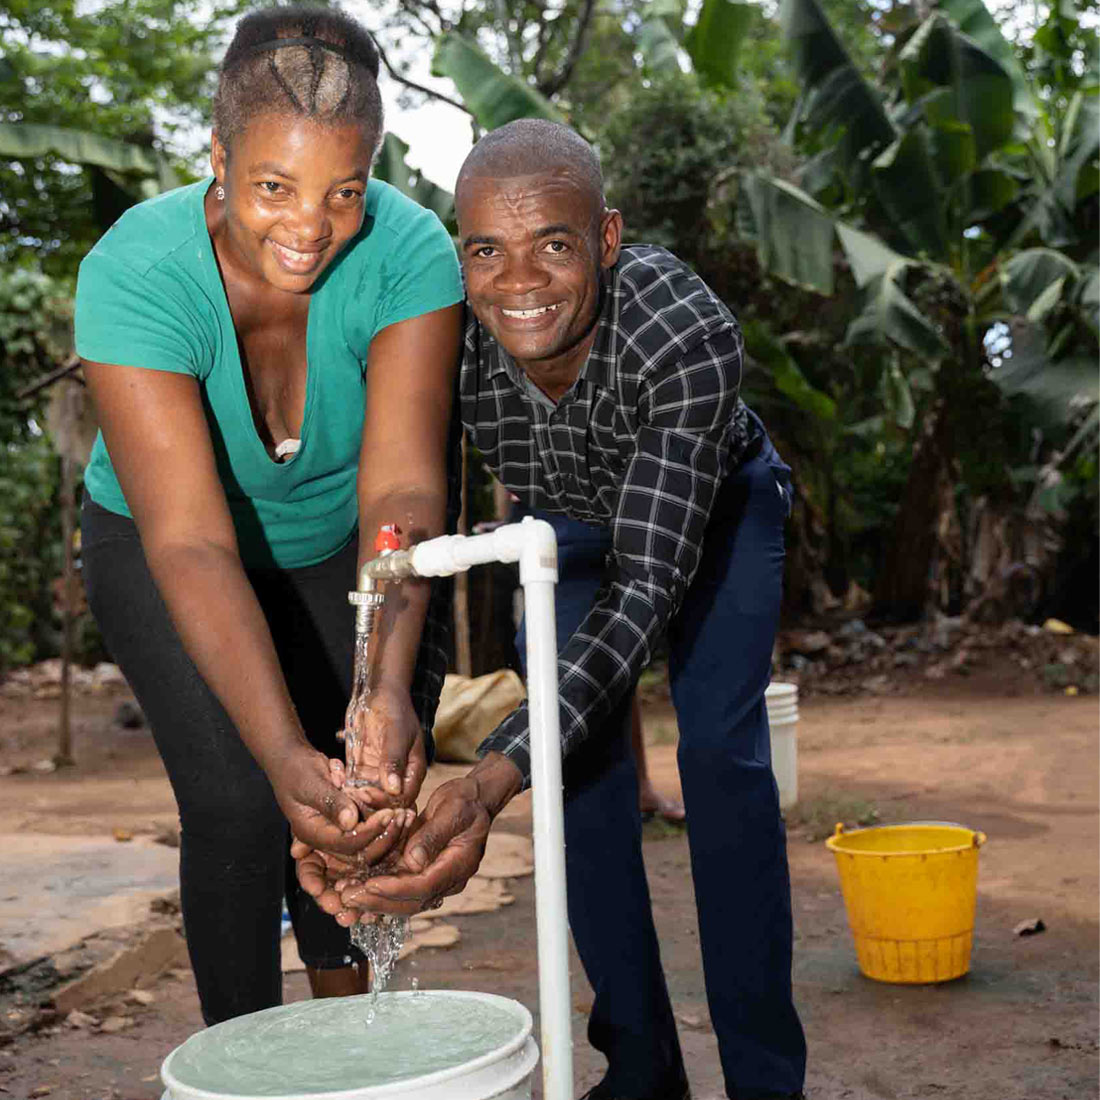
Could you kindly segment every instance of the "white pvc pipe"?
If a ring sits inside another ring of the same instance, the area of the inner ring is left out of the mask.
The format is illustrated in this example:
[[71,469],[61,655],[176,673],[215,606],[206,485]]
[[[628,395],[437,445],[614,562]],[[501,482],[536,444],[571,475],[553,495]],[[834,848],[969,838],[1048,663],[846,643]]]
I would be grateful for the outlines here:
[[555,591],[557,580],[557,545],[552,526],[529,516],[520,523],[507,525],[480,536],[444,536],[418,544],[408,552],[413,572],[421,576],[446,576],[489,561],[519,562],[521,584],[524,590],[527,643],[527,683],[530,736],[541,1044],[544,1100],[573,1100],[573,1076],[561,754],[558,696]]

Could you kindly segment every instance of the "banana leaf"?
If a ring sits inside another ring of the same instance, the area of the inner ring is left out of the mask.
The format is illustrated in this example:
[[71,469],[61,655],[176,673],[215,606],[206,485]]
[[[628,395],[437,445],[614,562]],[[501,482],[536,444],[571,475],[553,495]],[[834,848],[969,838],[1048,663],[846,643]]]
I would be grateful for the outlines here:
[[947,117],[970,126],[979,159],[1011,139],[1014,126],[1013,85],[1008,73],[997,59],[959,31],[951,21],[938,13],[925,20],[899,54],[898,63],[906,99],[912,103],[938,87],[951,93],[935,100],[939,122]]
[[1013,108],[1028,119],[1033,119],[1040,114],[1028,77],[1019,59],[1016,47],[1006,39],[982,0],[939,0],[938,7],[940,11],[946,13],[958,26],[961,31],[998,62],[1011,81],[1013,89]]
[[1048,352],[1047,333],[1041,325],[1022,321],[1013,326],[1011,352],[989,376],[1007,396],[1026,401],[1041,426],[1056,436],[1065,434],[1072,410],[1094,406],[1100,401],[1100,381],[1094,357],[1073,356],[1053,361]]
[[749,201],[756,233],[757,252],[762,267],[782,279],[825,295],[832,295],[834,287],[833,251],[835,232],[833,220],[815,200],[794,186],[780,179],[755,173],[744,173],[741,184]]
[[696,72],[710,85],[732,88],[737,86],[737,67],[738,57],[745,35],[758,11],[755,5],[735,0],[704,0],[697,19],[684,41]]
[[786,398],[800,409],[819,419],[830,421],[836,420],[837,411],[835,402],[830,396],[813,386],[807,379],[780,339],[763,323],[750,321],[744,325],[745,347],[750,367],[757,367],[769,375],[777,390]]
[[636,39],[638,49],[642,55],[646,68],[655,72],[680,72],[679,56],[680,44],[665,19],[657,17],[645,20],[638,29]]
[[135,174],[155,179],[161,191],[178,186],[181,181],[168,159],[155,150],[81,130],[42,124],[0,122],[0,156],[15,159],[31,159],[53,154],[70,163],[84,165],[115,173]]
[[1064,254],[1052,249],[1036,248],[1022,251],[1011,257],[1001,270],[1002,287],[1006,306],[1014,314],[1027,314],[1048,292],[1053,285],[1064,286],[1067,279],[1076,282],[1079,276],[1079,270],[1076,264]]
[[908,130],[875,160],[872,167],[875,191],[898,233],[904,237],[910,251],[926,254],[936,259],[945,259],[949,246],[945,209],[946,203],[934,171],[927,127],[919,125]]
[[821,138],[833,132],[841,132],[837,152],[840,169],[851,178],[860,177],[868,159],[889,146],[897,136],[883,101],[864,79],[832,28],[816,0],[782,0],[780,15],[782,32],[791,48],[796,79],[805,91],[796,117]]
[[911,351],[926,361],[937,361],[948,353],[948,346],[934,324],[925,316],[905,293],[903,285],[905,275],[912,262],[900,258],[890,264],[885,271],[870,280],[865,290],[864,305],[860,314],[850,323],[846,336],[846,344],[891,344]]
[[452,80],[465,106],[470,110],[481,127],[490,131],[518,118],[533,117],[565,122],[564,118],[550,102],[524,80],[504,72],[474,43],[455,32],[445,32],[438,41],[432,65],[432,73]]
[[436,213],[445,224],[453,214],[453,196],[448,192],[423,176],[418,170],[409,167],[405,159],[410,147],[394,134],[387,132],[372,170],[372,176],[392,185],[422,206]]

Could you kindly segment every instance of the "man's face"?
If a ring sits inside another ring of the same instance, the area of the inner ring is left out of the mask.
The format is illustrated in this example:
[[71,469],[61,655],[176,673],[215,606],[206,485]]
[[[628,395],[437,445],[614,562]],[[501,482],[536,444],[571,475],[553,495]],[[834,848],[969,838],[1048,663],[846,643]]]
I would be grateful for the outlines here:
[[586,341],[598,312],[601,270],[611,267],[618,258],[622,221],[617,211],[604,211],[599,198],[565,170],[560,172],[505,178],[465,179],[455,199],[468,301],[477,318],[521,367],[538,371],[540,365],[561,365],[563,359],[579,370],[588,351]]
[[232,261],[277,289],[300,293],[307,291],[363,224],[365,193],[371,158],[371,141],[359,125],[325,125],[297,116],[266,114],[253,119],[228,152],[215,138],[211,158],[216,176],[225,189],[224,224]]

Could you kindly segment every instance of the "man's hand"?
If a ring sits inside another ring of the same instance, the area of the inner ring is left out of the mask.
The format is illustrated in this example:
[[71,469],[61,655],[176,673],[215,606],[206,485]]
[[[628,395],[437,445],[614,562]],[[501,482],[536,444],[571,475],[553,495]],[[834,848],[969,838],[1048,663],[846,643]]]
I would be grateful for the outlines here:
[[[409,811],[383,810],[371,813],[349,797],[341,787],[342,771],[323,754],[304,746],[267,769],[277,801],[290,824],[293,835],[313,848],[346,855],[362,854],[372,862],[378,862],[406,837]],[[401,817],[399,825],[393,824],[398,813]]]
[[348,789],[354,799],[369,808],[410,806],[415,802],[426,773],[427,764],[423,732],[407,690],[391,689],[383,683],[373,688],[368,698],[369,708],[361,711],[348,745],[349,769],[353,768],[353,778]]
[[[395,871],[359,882],[353,878],[338,894],[343,909],[408,916],[439,904],[444,897],[461,892],[480,864],[491,823],[503,807],[523,787],[520,769],[507,757],[493,752],[486,757],[465,777],[445,783],[433,794],[407,841],[404,857],[397,863]],[[317,887],[317,865],[304,868],[299,863],[299,878],[307,892],[314,893],[306,881]]]

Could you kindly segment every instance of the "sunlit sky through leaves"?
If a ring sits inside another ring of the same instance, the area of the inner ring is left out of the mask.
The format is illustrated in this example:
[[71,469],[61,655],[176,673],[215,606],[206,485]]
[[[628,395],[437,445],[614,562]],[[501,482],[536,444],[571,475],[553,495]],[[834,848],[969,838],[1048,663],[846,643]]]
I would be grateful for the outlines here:
[[[471,146],[472,138],[468,116],[458,109],[431,99],[416,107],[402,106],[402,87],[384,74],[381,84],[386,110],[387,128],[403,139],[410,147],[408,162],[440,186],[452,191],[462,161]],[[1012,38],[1026,38],[1045,17],[1050,4],[1043,0],[984,0]],[[418,83],[451,96],[455,94],[450,81],[430,74],[431,57],[422,40],[416,40],[403,48],[401,43],[385,42],[388,55],[395,65],[408,64],[407,75]],[[393,5],[393,0],[345,0],[341,7],[370,28],[379,24],[379,11]],[[194,152],[197,170],[203,170],[208,156],[209,136],[205,128],[177,135],[175,140]],[[103,6],[103,0],[76,0],[80,13],[92,12]],[[771,13],[778,7],[778,0],[754,0]],[[701,0],[688,0],[688,17],[692,19],[701,4]],[[425,97],[413,96],[418,101]]]

